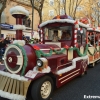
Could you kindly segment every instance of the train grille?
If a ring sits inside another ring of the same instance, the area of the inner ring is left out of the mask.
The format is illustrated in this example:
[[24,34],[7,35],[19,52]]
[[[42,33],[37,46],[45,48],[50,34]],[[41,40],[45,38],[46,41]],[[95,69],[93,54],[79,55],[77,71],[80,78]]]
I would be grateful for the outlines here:
[[[9,99],[10,98],[11,99],[12,98],[12,99],[17,97],[17,99],[16,100],[19,100],[18,97],[20,97],[20,100],[24,100],[23,98],[25,98],[25,96],[26,95],[25,92],[24,92],[25,90],[24,89],[26,88],[24,87],[24,81],[20,81],[20,80],[12,79],[12,78],[6,76],[0,75],[0,96],[4,97]],[[6,97],[6,93],[8,93],[11,94],[11,96],[12,96],[12,94],[14,94],[13,97]],[[16,95],[16,97],[14,97]],[[1,92],[3,92],[1,93]],[[1,94],[3,94],[1,95]],[[22,99],[21,99],[22,98]]]

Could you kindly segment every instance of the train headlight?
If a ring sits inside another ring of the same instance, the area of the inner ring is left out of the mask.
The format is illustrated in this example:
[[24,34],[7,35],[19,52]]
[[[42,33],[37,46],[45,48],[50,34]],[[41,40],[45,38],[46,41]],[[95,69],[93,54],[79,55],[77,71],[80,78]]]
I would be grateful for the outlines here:
[[37,61],[37,66],[42,67],[43,65],[43,61],[39,59]]
[[45,58],[40,58],[38,59],[37,60],[37,68],[38,68],[42,69],[47,67],[48,65],[48,60]]

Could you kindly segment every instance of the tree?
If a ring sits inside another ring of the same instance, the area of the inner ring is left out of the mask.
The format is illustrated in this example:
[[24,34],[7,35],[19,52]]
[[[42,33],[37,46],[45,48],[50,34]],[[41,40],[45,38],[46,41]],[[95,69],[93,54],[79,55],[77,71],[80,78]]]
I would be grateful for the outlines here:
[[42,10],[44,2],[44,0],[30,0],[31,6],[32,4],[33,9],[36,9],[39,14],[40,20],[39,24],[40,23],[42,22]]
[[[43,21],[54,18],[54,16],[61,15],[61,10],[63,10],[63,14],[65,14],[65,12],[64,9],[67,8],[65,7],[64,2],[61,3],[61,0],[54,0],[54,1],[45,0],[45,2],[44,2],[44,10],[47,9],[48,12],[48,7],[50,7],[49,11],[52,8],[52,10],[54,10],[54,14],[52,14],[48,16],[48,13],[45,13],[45,15],[43,16]],[[50,14],[50,11],[49,14]],[[63,1],[63,0],[62,0]],[[51,13],[52,13],[52,12]],[[47,18],[47,19],[46,19]]]
[[87,0],[89,1],[84,1],[82,5],[84,6],[84,9],[78,13],[80,13],[80,16],[78,17],[83,17],[81,16],[88,18],[90,21],[92,26],[96,26],[94,25],[99,26],[100,19],[99,16],[100,6],[97,4],[100,4],[98,1],[98,0],[93,1],[95,0]]
[[94,4],[91,6],[92,10],[92,16],[91,16],[94,20],[95,21],[94,26],[100,26],[100,2],[98,0],[94,0],[96,1],[92,3]]
[[69,16],[70,16],[74,19],[76,19],[77,8],[78,8],[82,1],[83,0],[75,0],[73,3],[73,0],[69,0],[68,8],[68,12],[65,12],[69,14]]
[[[62,10],[63,14],[62,12],[63,16],[65,14],[66,16],[66,14],[70,16],[74,19],[76,18],[77,7],[80,5],[82,0],[54,0],[54,5],[52,5],[51,6],[55,11],[55,17],[57,15],[61,15],[61,10]],[[46,2],[45,6],[46,4],[45,8],[49,6],[50,6],[50,2],[49,4],[48,0],[45,0],[45,4]]]
[[[2,13],[4,10],[5,9],[7,0],[0,0],[0,25],[1,23],[1,17]],[[0,39],[1,37],[1,25],[0,27]]]

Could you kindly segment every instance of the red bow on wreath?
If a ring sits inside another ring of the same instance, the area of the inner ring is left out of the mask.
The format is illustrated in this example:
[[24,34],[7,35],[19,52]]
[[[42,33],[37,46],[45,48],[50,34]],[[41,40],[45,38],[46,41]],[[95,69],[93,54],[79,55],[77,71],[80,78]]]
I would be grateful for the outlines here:
[[49,48],[52,50],[54,50],[54,48],[52,47]]
[[35,50],[39,50],[41,49],[37,46],[33,46],[33,47]]
[[64,48],[69,49],[69,45],[68,47],[66,44]]

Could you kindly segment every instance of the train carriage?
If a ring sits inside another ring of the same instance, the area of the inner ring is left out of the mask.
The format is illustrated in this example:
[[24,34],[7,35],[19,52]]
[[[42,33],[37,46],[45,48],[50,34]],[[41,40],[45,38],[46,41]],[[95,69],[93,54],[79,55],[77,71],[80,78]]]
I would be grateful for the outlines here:
[[[4,55],[4,59],[5,67],[7,68],[0,68],[0,82],[1,80],[0,87],[0,96],[10,99],[17,100],[23,100],[28,97],[28,94],[31,98],[31,100],[49,100],[53,91],[53,88],[56,86],[58,88],[74,78],[78,76],[83,76],[87,71],[87,65],[90,64],[93,59],[91,57],[88,53],[88,36],[90,32],[91,31],[87,30],[90,26],[75,20],[70,19],[70,17],[62,16],[60,18],[56,17],[53,19],[40,24],[40,28],[39,32],[40,36],[40,44],[25,44],[24,41],[18,40],[15,41],[14,44],[10,45],[6,50]],[[99,50],[93,57],[99,59],[100,54]],[[91,48],[90,46],[89,48],[90,53],[93,50],[90,50]],[[98,50],[99,46],[95,48]]]
[[100,57],[100,44],[99,46],[100,40],[99,42],[100,38],[100,30],[98,29],[92,28],[88,28],[87,30],[87,34],[89,38],[87,39],[89,40],[91,45],[88,46],[88,54],[87,52],[89,59],[89,64],[92,65],[93,68],[95,66],[95,62],[99,61]]

